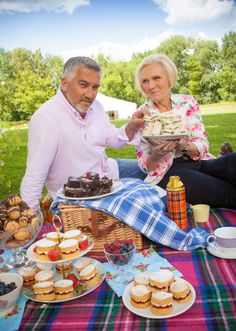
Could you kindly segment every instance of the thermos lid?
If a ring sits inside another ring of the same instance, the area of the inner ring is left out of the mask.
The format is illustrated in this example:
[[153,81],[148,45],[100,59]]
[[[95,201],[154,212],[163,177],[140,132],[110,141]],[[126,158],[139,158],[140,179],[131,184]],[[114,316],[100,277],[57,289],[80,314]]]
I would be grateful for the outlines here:
[[179,176],[170,176],[169,181],[166,188],[170,190],[172,189],[175,190],[182,189],[184,186],[182,181],[181,181]]

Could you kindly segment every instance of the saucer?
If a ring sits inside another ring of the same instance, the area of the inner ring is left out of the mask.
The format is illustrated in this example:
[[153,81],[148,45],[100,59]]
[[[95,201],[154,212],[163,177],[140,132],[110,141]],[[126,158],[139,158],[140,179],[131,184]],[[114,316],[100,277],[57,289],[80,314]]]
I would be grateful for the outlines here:
[[236,259],[236,249],[235,252],[227,253],[226,253],[222,251],[215,245],[214,246],[212,245],[208,245],[207,248],[208,252],[213,255],[220,258],[229,259]]

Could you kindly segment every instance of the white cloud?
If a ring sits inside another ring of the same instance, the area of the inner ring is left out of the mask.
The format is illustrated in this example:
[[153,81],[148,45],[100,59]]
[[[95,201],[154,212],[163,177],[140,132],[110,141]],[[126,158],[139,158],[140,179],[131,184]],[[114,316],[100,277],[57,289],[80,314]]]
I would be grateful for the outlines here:
[[86,56],[96,56],[100,53],[107,57],[108,56],[113,60],[130,60],[134,52],[135,53],[142,52],[150,50],[156,48],[164,40],[177,33],[173,29],[169,29],[156,36],[152,37],[147,37],[143,39],[138,43],[129,45],[125,45],[104,41],[97,45],[86,48],[80,48],[72,50],[68,50],[64,52],[63,57],[66,61],[69,57],[81,55]]
[[199,21],[206,21],[215,20],[220,18],[231,14],[234,6],[234,0],[172,0],[152,0],[162,11],[167,12],[166,23],[170,24],[190,22]]
[[6,0],[4,1],[0,0],[0,13],[9,12],[9,13],[18,12],[22,12],[27,13],[43,11],[54,12],[67,12],[68,14],[72,14],[76,9],[83,6],[87,6],[90,4],[90,0],[52,0],[54,1],[48,0]]

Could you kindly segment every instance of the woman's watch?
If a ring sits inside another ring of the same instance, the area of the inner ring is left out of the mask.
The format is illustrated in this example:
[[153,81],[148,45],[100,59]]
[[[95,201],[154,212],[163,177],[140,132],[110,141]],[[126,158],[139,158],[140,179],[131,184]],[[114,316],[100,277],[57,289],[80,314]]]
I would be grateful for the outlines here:
[[189,148],[189,144],[187,143],[185,143],[181,151],[183,154],[187,154]]

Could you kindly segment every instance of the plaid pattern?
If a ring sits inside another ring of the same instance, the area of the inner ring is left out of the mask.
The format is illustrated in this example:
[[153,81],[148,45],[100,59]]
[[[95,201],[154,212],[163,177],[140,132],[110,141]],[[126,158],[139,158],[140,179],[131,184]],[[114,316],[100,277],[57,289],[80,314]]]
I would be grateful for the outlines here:
[[125,187],[116,193],[102,199],[88,200],[83,200],[79,201],[75,200],[67,200],[57,197],[54,201],[51,208],[54,212],[58,210],[56,208],[59,203],[78,205],[93,209],[100,210],[113,216],[125,223],[148,238],[156,243],[171,247],[178,250],[191,250],[205,246],[208,233],[200,228],[194,228],[187,233],[180,229],[175,222],[171,220],[165,215],[163,203],[159,196],[157,190],[144,183],[142,180],[136,179],[123,179],[122,181],[125,185]]
[[[191,308],[181,315],[168,319],[148,319],[140,317],[132,313],[124,306],[121,298],[118,298],[105,281],[95,290],[87,295],[76,300],[58,304],[43,304],[34,302],[30,300],[27,303],[23,319],[19,331],[40,331],[44,330],[51,331],[68,331],[89,330],[110,331],[137,330],[154,331],[158,330],[173,331],[220,331],[227,330],[231,331],[236,329],[236,297],[235,293],[236,275],[236,264],[234,260],[220,259],[211,255],[207,250],[203,248],[190,252],[181,252],[173,250],[167,247],[161,247],[157,245],[154,247],[161,256],[167,259],[174,266],[183,273],[183,277],[187,280],[194,286],[196,293],[196,300]],[[210,221],[201,225],[211,233],[217,227],[227,225],[236,226],[236,212],[225,210],[211,210]],[[103,262],[106,260],[101,253],[92,253],[90,256]],[[192,214],[188,214],[189,225],[194,226]],[[43,231],[51,230],[47,224]],[[145,243],[148,247],[151,242],[147,239]]]
[[179,191],[175,191],[167,190],[167,195],[168,213],[168,217],[172,220],[177,224],[180,229],[186,230],[188,225],[187,223],[186,202],[186,198],[185,189],[180,189]]

